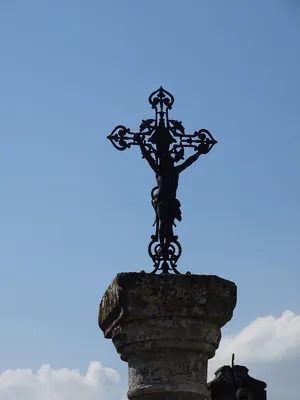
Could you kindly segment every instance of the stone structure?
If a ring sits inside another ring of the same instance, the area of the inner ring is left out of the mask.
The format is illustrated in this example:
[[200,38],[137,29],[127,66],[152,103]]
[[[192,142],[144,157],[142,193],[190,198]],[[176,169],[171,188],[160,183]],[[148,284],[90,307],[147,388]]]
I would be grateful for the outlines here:
[[[123,151],[137,145],[156,176],[156,185],[151,192],[152,205],[155,211],[155,231],[148,246],[148,252],[153,262],[154,269],[151,274],[141,273],[119,273],[105,293],[100,304],[99,317],[99,326],[106,337],[112,340],[122,360],[128,363],[129,377],[128,398],[134,400],[208,400],[211,396],[211,400],[266,400],[265,383],[249,377],[247,368],[240,366],[225,366],[216,371],[216,378],[207,385],[207,360],[213,357],[221,339],[221,328],[231,319],[236,303],[236,287],[234,283],[212,275],[181,275],[177,268],[177,263],[181,255],[182,247],[173,231],[176,221],[182,221],[181,204],[177,197],[177,192],[180,173],[197,161],[200,156],[209,152],[217,142],[206,128],[187,134],[181,121],[168,118],[174,103],[174,96],[161,87],[149,95],[149,102],[155,113],[154,118],[142,120],[138,131],[132,131],[123,125],[117,125],[108,137],[115,149]],[[185,150],[190,151],[190,155],[185,154]],[[177,275],[169,275],[172,271]],[[160,271],[161,275],[154,275]]]
[[211,400],[266,400],[266,383],[262,381],[253,378],[248,375],[248,371],[247,367],[236,365],[231,366],[227,365],[218,369],[215,374],[216,375],[215,379],[208,384],[208,388],[211,392]]
[[99,325],[107,338],[112,340],[122,360],[128,363],[129,383],[128,398],[136,400],[205,400],[209,398],[207,387],[207,369],[208,359],[213,357],[221,339],[220,328],[230,320],[236,304],[236,287],[234,283],[215,276],[207,275],[173,275],[167,274],[157,275],[142,273],[120,273],[114,280],[106,291],[101,301],[99,313]]

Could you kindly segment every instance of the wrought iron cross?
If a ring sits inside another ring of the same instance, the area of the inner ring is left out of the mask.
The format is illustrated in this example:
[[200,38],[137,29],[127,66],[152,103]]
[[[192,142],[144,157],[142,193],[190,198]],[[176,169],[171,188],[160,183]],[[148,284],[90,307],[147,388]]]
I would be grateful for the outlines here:
[[[205,129],[201,129],[191,134],[186,134],[181,121],[169,119],[169,113],[174,103],[174,97],[161,87],[149,96],[149,102],[155,111],[155,118],[143,120],[139,128],[139,132],[134,132],[122,125],[117,125],[108,138],[116,149],[123,151],[134,145],[139,146],[143,155],[156,175],[157,185],[151,190],[152,205],[155,211],[155,233],[151,237],[151,241],[148,247],[149,254],[154,264],[153,274],[160,270],[164,274],[174,271],[178,275],[177,262],[182,252],[178,237],[172,232],[175,225],[175,220],[181,221],[181,205],[176,196],[180,173],[197,160],[201,154],[207,154],[212,148],[217,143],[209,131]],[[185,147],[193,150],[194,154],[185,159]]]

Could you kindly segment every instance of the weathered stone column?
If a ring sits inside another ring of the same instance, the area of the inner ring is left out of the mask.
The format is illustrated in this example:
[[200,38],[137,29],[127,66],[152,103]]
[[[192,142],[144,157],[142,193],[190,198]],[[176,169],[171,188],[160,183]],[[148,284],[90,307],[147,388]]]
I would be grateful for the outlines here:
[[154,275],[143,273],[120,273],[114,280],[106,291],[101,301],[99,315],[99,325],[106,338],[111,338],[122,360],[128,362],[129,380],[128,398],[136,400],[152,400],[156,399],[167,400],[204,400],[208,398],[207,381],[207,367],[208,359],[213,357],[221,339],[220,328],[230,320],[236,304],[236,287],[234,283],[215,276],[197,275]]

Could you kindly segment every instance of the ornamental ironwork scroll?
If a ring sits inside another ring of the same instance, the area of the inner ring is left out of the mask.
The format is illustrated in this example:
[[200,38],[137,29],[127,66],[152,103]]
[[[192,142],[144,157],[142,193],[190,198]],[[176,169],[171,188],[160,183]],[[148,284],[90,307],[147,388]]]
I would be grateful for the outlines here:
[[[143,157],[148,163],[155,174],[157,183],[151,192],[151,200],[155,213],[155,232],[152,236],[148,247],[148,251],[154,265],[153,273],[160,271],[165,274],[173,271],[178,275],[177,262],[182,252],[181,246],[178,240],[178,236],[174,234],[172,227],[176,227],[175,221],[182,221],[181,205],[177,197],[178,182],[180,173],[196,161],[200,155],[208,153],[217,142],[208,130],[201,129],[191,134],[186,133],[181,121],[169,119],[169,113],[174,103],[174,96],[161,87],[149,96],[149,103],[155,111],[155,118],[142,120],[138,132],[134,132],[122,125],[116,126],[108,138],[117,150],[123,151],[134,146],[139,146]],[[186,158],[184,153],[188,147],[194,153]]]

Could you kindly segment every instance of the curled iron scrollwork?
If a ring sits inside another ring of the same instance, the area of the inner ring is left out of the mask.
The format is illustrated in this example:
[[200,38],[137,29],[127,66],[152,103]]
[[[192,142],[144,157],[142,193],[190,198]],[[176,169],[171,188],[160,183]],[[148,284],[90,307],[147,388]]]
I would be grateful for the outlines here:
[[126,150],[126,149],[131,147],[132,144],[136,144],[134,142],[134,133],[131,133],[129,128],[124,127],[126,126],[119,125],[114,128],[114,129],[111,133],[107,138],[108,138],[116,149],[121,151]]
[[180,257],[182,252],[182,248],[178,240],[174,240],[168,244],[168,248],[166,252],[163,252],[160,244],[157,240],[157,236],[153,235],[148,247],[148,252],[153,262],[154,270],[153,268],[152,275],[159,271],[164,274],[166,274],[173,271],[176,275],[181,273],[177,270],[177,262]]
[[162,111],[166,112],[169,110],[171,110],[174,103],[174,99],[173,95],[161,87],[159,89],[150,94],[149,98],[149,102],[152,107],[152,108],[156,110],[156,112],[162,112]]

